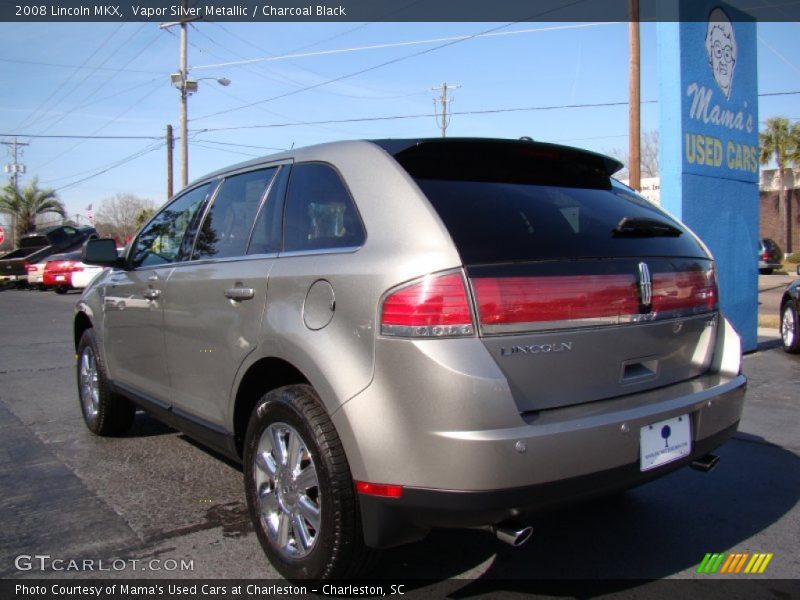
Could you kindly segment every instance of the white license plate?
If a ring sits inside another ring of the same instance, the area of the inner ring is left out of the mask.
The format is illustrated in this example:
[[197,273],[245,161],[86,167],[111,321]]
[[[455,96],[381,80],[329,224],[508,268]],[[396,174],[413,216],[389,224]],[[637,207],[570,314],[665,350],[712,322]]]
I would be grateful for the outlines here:
[[57,275],[55,278],[56,281],[65,281],[66,277],[67,276],[61,275]]
[[691,453],[691,432],[689,415],[682,415],[677,417],[646,426],[640,429],[640,471],[646,471],[686,456]]

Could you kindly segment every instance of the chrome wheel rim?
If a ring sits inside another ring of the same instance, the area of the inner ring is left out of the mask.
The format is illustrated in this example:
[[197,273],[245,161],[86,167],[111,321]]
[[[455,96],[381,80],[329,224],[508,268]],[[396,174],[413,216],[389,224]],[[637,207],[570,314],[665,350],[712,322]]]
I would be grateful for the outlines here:
[[790,305],[784,309],[781,325],[781,333],[784,346],[788,348],[794,345],[796,333],[796,319],[795,314]]
[[288,424],[278,422],[269,425],[261,435],[254,457],[254,470],[255,487],[261,523],[271,543],[280,553],[289,558],[303,558],[312,551],[318,539],[320,530],[321,502],[318,477],[312,456],[298,432]]
[[87,346],[83,351],[80,358],[80,369],[79,373],[80,389],[80,396],[85,416],[89,420],[94,420],[97,416],[99,409],[99,394],[98,371],[95,353],[91,347]]

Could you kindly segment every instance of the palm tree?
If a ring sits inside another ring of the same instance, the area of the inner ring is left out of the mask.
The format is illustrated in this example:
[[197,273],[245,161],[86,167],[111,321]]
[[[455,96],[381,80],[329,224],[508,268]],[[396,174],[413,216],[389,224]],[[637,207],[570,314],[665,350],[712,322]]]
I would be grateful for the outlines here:
[[779,194],[779,216],[785,252],[791,252],[791,227],[785,182],[785,171],[791,162],[796,165],[800,164],[800,122],[791,127],[786,117],[774,117],[767,120],[765,129],[760,134],[760,161],[762,165],[769,163],[773,158],[778,166]]
[[16,239],[26,232],[34,230],[36,226],[36,219],[39,214],[54,213],[65,217],[65,207],[58,198],[55,191],[50,188],[38,188],[38,179],[34,178],[31,182],[18,191],[12,183],[8,183],[0,193],[0,211],[12,215],[16,224]]

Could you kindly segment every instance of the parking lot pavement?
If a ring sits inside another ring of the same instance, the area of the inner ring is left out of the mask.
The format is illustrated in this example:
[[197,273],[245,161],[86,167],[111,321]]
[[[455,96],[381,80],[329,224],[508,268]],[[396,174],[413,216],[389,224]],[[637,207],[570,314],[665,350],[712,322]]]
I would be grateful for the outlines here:
[[[276,578],[263,555],[247,518],[239,467],[200,447],[184,436],[139,413],[132,433],[121,439],[97,438],[84,429],[76,395],[71,321],[72,307],[79,296],[10,290],[0,293],[0,490],[0,577],[98,576],[91,572],[44,572],[19,569],[18,556],[42,553],[65,559],[130,559],[158,570],[130,569],[102,573],[102,577]],[[765,349],[745,357],[744,368],[751,381],[739,434],[719,450],[720,465],[707,475],[686,468],[647,485],[611,498],[532,517],[534,539],[520,550],[501,545],[486,532],[474,530],[435,531],[423,542],[385,552],[374,575],[387,578],[466,579],[640,579],[725,577],[696,574],[697,566],[707,552],[773,552],[767,575],[771,578],[799,578],[800,500],[800,360],[767,343]],[[167,561],[191,563],[192,569],[167,572],[162,565]]]

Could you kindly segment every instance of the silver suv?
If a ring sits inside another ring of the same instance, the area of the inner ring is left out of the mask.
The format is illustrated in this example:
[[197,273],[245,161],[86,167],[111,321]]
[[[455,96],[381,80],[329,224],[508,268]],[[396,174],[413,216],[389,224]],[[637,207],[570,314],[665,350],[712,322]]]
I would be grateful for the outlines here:
[[246,498],[258,538],[273,565],[288,578],[342,577],[364,569],[378,549],[416,541],[434,527],[494,527],[502,539],[518,544],[529,530],[514,524],[525,512],[634,486],[688,464],[710,466],[712,451],[736,431],[745,397],[739,338],[719,310],[713,258],[696,236],[684,226],[610,177],[621,165],[611,158],[568,147],[525,141],[479,139],[347,141],[299,149],[242,164],[203,177],[176,196],[146,224],[120,260],[111,239],[89,242],[83,262],[113,267],[95,280],[78,303],[74,328],[80,401],[87,428],[99,435],[120,435],[129,428],[137,406],[243,464]]

